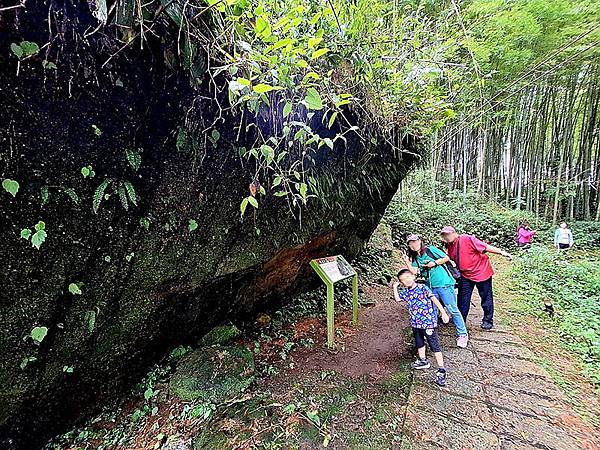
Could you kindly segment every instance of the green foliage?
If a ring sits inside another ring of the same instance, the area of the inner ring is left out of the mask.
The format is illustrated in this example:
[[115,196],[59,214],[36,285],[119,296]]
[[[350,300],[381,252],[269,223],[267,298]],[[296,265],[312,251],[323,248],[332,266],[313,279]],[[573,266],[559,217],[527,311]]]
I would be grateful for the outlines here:
[[179,361],[186,355],[193,350],[190,346],[186,346],[180,345],[172,350],[169,355],[169,362],[173,363],[177,363]]
[[95,175],[95,173],[91,165],[86,166],[82,167],[80,171],[84,178],[93,178]]
[[[543,247],[535,246],[517,259],[511,270],[515,286],[522,299],[521,304],[526,311],[537,316],[549,327],[556,329],[563,345],[581,361],[587,375],[591,377],[600,391],[600,268],[597,263],[600,254],[596,252],[587,253],[579,252],[567,255]],[[554,304],[555,316],[550,318],[544,311],[543,305],[546,300]]]
[[241,201],[240,208],[241,216],[244,216],[248,204],[252,205],[255,209],[258,209],[259,205],[258,206],[258,201],[252,196],[248,196]]
[[77,194],[74,190],[74,189],[66,187],[61,187],[62,192],[64,192],[71,200],[74,204],[78,205],[80,200],[79,201],[79,197]]
[[14,197],[16,197],[16,195],[19,190],[20,185],[17,181],[10,179],[7,178],[2,181],[2,186],[5,191],[9,193]]
[[304,101],[307,107],[308,108],[314,110],[319,110],[323,109],[323,103],[320,95],[316,89],[312,88],[308,88]]
[[43,326],[39,326],[33,328],[30,333],[30,336],[33,340],[35,344],[39,345],[45,338],[48,332],[48,328]]
[[45,224],[43,221],[39,221],[34,227],[35,233],[34,231],[32,235],[32,229],[22,229],[20,233],[20,237],[26,240],[31,240],[32,246],[39,250],[41,246],[45,241],[47,234],[45,230]]
[[135,206],[137,206],[137,204],[138,198],[134,188],[131,182],[127,181],[124,181],[123,184],[127,197],[131,203]]
[[10,47],[13,54],[20,60],[22,60],[26,58],[37,54],[40,50],[38,44],[34,42],[27,41],[23,41],[19,44],[13,42]]
[[23,370],[25,370],[27,366],[31,363],[36,361],[37,359],[36,357],[32,356],[26,356],[21,360],[20,367]]
[[112,180],[107,178],[97,187],[95,191],[93,196],[92,207],[94,213],[97,214],[99,208],[101,203],[104,198],[106,189]]
[[41,204],[42,206],[46,204],[48,202],[49,198],[49,187],[46,185],[45,185],[40,188]]
[[119,183],[118,188],[118,193],[121,204],[123,208],[127,211],[129,207],[128,202],[127,192],[123,183]]
[[138,171],[141,165],[141,149],[136,150],[130,149],[126,149],[125,152],[126,159],[131,168],[136,172]]
[[535,220],[531,214],[523,211],[515,211],[503,207],[475,194],[463,194],[459,192],[451,191],[443,197],[433,200],[418,194],[414,197],[403,197],[400,193],[395,196],[387,210],[384,220],[392,227],[394,243],[399,246],[405,247],[405,237],[411,233],[416,233],[422,236],[428,243],[440,244],[440,231],[443,226],[448,225],[454,226],[459,233],[472,234],[490,243],[503,247],[515,247],[515,238],[519,223],[524,219],[528,219],[534,226]]
[[57,70],[57,67],[55,63],[50,61],[44,60],[42,63],[43,68],[47,70]]
[[229,343],[241,336],[241,331],[234,325],[222,325],[214,328],[208,333],[201,338],[199,342],[199,346],[225,345]]
[[86,325],[88,333],[90,334],[94,332],[96,322],[96,318],[97,314],[96,311],[91,310],[93,311],[87,311],[84,315],[84,321]]
[[[592,221],[577,221],[568,224],[573,234],[577,248],[600,248],[600,222]],[[553,235],[554,229],[551,230]]]
[[189,219],[188,226],[189,233],[194,231],[198,228],[198,224],[196,220],[194,219]]
[[82,293],[82,292],[79,285],[75,283],[70,283],[68,287],[69,292],[74,295],[81,295]]

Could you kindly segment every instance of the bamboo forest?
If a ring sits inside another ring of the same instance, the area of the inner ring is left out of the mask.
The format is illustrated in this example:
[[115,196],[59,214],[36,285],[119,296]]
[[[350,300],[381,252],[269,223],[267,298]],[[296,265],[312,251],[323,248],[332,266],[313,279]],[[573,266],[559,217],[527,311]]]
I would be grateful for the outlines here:
[[0,0],[0,450],[119,450],[372,449],[425,450],[600,449],[600,0]]

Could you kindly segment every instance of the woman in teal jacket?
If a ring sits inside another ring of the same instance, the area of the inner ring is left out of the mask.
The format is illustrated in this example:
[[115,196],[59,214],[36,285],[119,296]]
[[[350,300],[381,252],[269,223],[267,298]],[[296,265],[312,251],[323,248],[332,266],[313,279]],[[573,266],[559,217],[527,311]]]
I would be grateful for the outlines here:
[[420,237],[416,234],[412,234],[407,237],[407,253],[403,256],[408,269],[416,275],[420,275],[426,281],[427,285],[444,305],[449,314],[452,316],[457,332],[457,347],[466,348],[468,341],[468,332],[463,318],[458,308],[455,286],[456,281],[445,265],[449,261],[449,257],[440,249],[432,245],[424,246]]

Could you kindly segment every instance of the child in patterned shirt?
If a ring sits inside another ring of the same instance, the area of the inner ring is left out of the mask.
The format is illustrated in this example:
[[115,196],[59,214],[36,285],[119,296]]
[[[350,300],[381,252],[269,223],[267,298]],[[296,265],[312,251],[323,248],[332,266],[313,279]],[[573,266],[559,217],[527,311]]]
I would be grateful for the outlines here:
[[[437,363],[436,381],[438,385],[444,386],[446,381],[446,372],[437,329],[437,314],[433,305],[440,311],[443,323],[449,323],[449,316],[437,298],[425,284],[417,284],[415,276],[409,269],[405,268],[398,273],[399,282],[394,282],[393,287],[395,300],[399,302],[405,301],[408,307],[410,322],[418,353],[418,360],[411,365],[412,369],[426,369],[431,366],[426,357],[425,339],[428,343],[430,348],[433,353]],[[398,287],[400,283],[404,286],[403,292],[398,293]]]

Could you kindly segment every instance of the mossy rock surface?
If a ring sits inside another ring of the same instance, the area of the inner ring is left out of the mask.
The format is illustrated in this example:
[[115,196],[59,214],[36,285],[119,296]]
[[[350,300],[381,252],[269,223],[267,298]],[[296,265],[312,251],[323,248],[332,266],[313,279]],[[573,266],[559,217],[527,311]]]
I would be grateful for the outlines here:
[[210,427],[202,430],[198,436],[194,438],[193,445],[193,450],[221,450],[232,449],[231,445],[229,445],[227,436],[223,432],[219,431],[211,430]]
[[203,336],[199,341],[199,346],[225,345],[230,343],[241,335],[241,331],[234,325],[226,325],[213,328],[210,332]]
[[[289,199],[271,194],[272,171],[257,173],[255,164],[240,156],[240,148],[252,149],[258,138],[279,138],[284,124],[279,102],[252,115],[227,105],[228,73],[191,79],[187,65],[165,61],[165,55],[179,55],[179,27],[161,20],[160,33],[147,33],[147,45],[122,47],[119,27],[110,23],[101,29],[87,2],[27,1],[27,7],[9,11],[0,41],[0,87],[11,95],[0,95],[0,108],[11,120],[0,120],[0,142],[11,142],[0,149],[0,174],[21,183],[16,198],[4,191],[0,211],[0,272],[3,276],[0,316],[0,447],[41,448],[49,437],[61,433],[129,391],[173,347],[191,343],[225,320],[251,321],[261,311],[272,309],[293,295],[320,285],[308,262],[323,255],[342,254],[350,261],[362,250],[418,152],[414,139],[395,132],[392,141],[377,138],[388,133],[360,109],[345,108],[343,120],[327,126],[323,111],[309,115],[303,104],[294,105],[293,116],[303,119],[314,134],[336,141],[333,149],[317,148],[308,162],[305,145],[295,145],[280,164],[286,171],[302,160],[314,181],[308,205],[290,210]],[[41,54],[24,62],[10,52],[11,43],[36,42],[59,67],[51,74],[41,66]],[[260,197],[260,209],[251,208],[240,219],[240,205],[254,179],[270,192]],[[47,238],[39,250],[20,237],[21,230],[30,228],[44,220]],[[48,334],[40,345],[29,338],[32,328],[46,326]],[[48,11],[62,11],[51,22],[60,31],[48,42]],[[135,189],[136,205],[122,198],[124,182]],[[70,283],[81,283],[83,293],[74,297],[68,290]],[[137,166],[132,166],[126,150],[138,151]],[[207,142],[206,135],[219,131],[218,145]],[[83,176],[81,169],[92,165],[95,176]],[[63,366],[76,366],[73,376],[65,376]],[[22,369],[24,359],[37,358]],[[198,229],[188,228],[192,218]]]
[[206,402],[219,403],[237,395],[247,388],[254,379],[255,367],[252,354],[246,347],[240,346],[231,347],[221,346],[214,346],[196,350],[184,358],[178,366],[170,382],[170,389],[172,393],[185,401],[201,400]]

